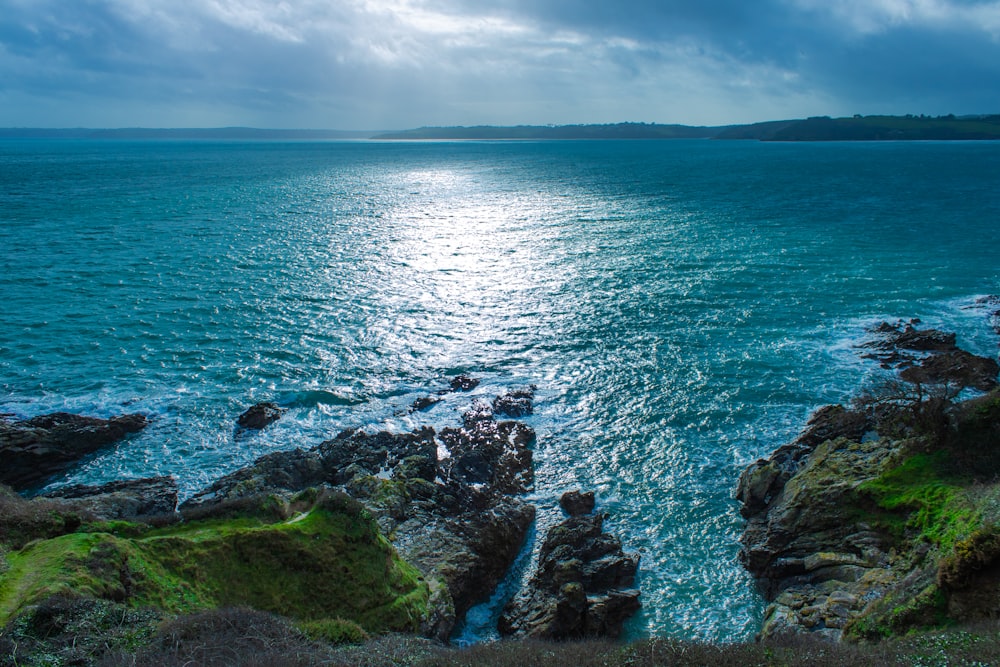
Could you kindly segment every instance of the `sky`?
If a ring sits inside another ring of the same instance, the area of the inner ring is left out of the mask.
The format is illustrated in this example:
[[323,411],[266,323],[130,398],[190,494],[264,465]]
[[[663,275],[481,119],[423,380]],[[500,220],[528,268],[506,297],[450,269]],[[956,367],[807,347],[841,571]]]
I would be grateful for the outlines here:
[[717,125],[822,115],[1000,113],[1000,0],[79,0],[0,0],[0,127],[249,127],[378,130],[445,125],[492,125],[645,122]]

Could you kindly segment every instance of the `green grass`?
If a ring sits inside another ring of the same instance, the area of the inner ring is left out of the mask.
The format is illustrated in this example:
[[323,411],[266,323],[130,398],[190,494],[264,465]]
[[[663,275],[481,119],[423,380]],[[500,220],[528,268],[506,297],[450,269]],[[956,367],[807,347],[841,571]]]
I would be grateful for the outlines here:
[[174,615],[226,606],[248,606],[300,620],[345,619],[372,633],[416,630],[425,611],[430,590],[418,571],[400,558],[378,530],[376,522],[361,505],[345,496],[319,495],[310,510],[285,521],[268,522],[259,518],[209,519],[140,532],[130,523],[92,524],[100,532],[80,532],[34,542],[6,554],[7,570],[0,578],[0,624],[6,624],[20,609],[55,595],[104,599],[123,602],[133,608],[152,607]]
[[979,527],[982,521],[980,513],[970,500],[966,491],[967,481],[944,472],[947,468],[947,454],[941,451],[928,454],[922,453],[911,456],[902,463],[873,480],[865,482],[859,486],[859,491],[872,499],[879,510],[875,518],[878,523],[892,531],[897,538],[923,539],[947,551]]

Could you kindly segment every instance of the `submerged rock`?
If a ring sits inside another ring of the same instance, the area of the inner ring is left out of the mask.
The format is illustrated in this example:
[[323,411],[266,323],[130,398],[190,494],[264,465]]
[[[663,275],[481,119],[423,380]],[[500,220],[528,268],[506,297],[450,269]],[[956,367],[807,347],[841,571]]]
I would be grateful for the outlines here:
[[410,411],[411,412],[423,411],[441,402],[443,399],[432,397],[422,397],[415,400],[411,406]]
[[972,306],[967,306],[966,309],[971,308],[985,310],[989,324],[995,333],[1000,334],[1000,295],[988,295],[977,298]]
[[238,417],[237,422],[240,427],[253,430],[259,430],[280,419],[285,410],[279,407],[276,403],[270,402],[262,402],[252,406]]
[[619,539],[602,531],[605,514],[587,514],[582,511],[594,497],[592,493],[573,492],[564,495],[561,502],[579,511],[549,530],[541,548],[537,569],[527,587],[512,599],[505,608],[499,624],[501,634],[550,639],[570,639],[586,637],[619,637],[625,620],[639,609],[639,591],[632,588],[639,561],[639,555],[623,553]]
[[147,418],[139,413],[104,419],[59,412],[21,421],[0,421],[0,482],[20,491],[36,488],[52,477],[67,470],[86,456],[141,430],[147,425]]

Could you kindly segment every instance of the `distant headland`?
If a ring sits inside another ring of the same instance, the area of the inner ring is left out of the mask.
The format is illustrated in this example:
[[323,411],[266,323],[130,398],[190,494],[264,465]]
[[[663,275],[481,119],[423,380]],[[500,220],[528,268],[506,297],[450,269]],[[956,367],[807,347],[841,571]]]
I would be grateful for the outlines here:
[[782,120],[743,125],[713,126],[695,126],[640,123],[623,123],[598,125],[429,127],[375,135],[374,140],[491,140],[594,139],[683,139],[704,138],[724,140],[799,141],[942,140],[1000,140],[1000,114],[970,116],[855,116],[847,118],[815,117],[804,119]]
[[548,140],[695,139],[782,141],[1000,140],[1000,114],[927,116],[908,114],[904,116],[871,115],[835,118],[824,116],[736,125],[702,126],[632,122],[601,124],[496,126],[491,125],[423,127],[396,131],[356,131],[297,129],[267,129],[243,127],[206,128],[128,128],[106,129],[71,128],[0,128],[0,139],[67,139],[265,141],[320,141],[358,139],[391,140]]

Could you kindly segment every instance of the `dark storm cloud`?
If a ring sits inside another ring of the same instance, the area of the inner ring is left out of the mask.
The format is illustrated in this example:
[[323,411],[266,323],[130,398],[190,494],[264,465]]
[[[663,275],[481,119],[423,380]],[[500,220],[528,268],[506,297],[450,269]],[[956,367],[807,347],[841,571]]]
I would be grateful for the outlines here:
[[1000,2],[941,0],[740,0],[621,0],[611,2],[500,0],[489,4],[467,0],[289,0],[278,2],[257,0],[0,0],[0,125],[125,125],[238,124],[329,127],[403,127],[426,124],[611,122],[621,120],[700,123],[736,122],[829,113],[958,113],[1000,110]]

